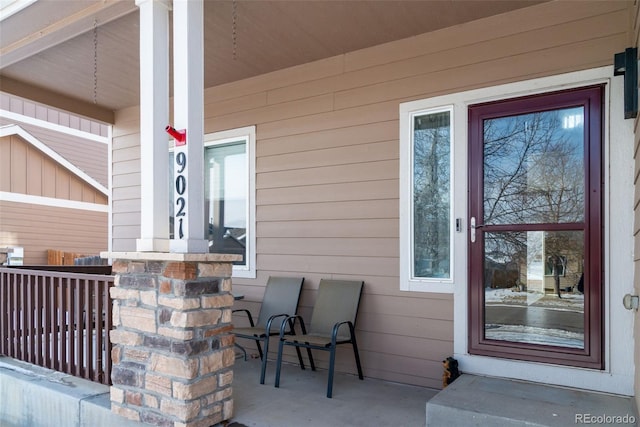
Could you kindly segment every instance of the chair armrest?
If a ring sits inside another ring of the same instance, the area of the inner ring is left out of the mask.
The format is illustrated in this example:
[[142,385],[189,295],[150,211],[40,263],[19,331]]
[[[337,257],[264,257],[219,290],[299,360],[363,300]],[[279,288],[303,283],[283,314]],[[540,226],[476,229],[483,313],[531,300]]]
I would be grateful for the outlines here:
[[234,309],[236,310],[232,310],[232,313],[240,312],[244,312],[247,314],[250,324],[251,327],[254,327],[255,325],[251,314],[249,310],[245,309]]
[[285,313],[273,315],[267,320],[266,327],[266,331],[267,335],[269,334],[271,330],[271,326],[274,320],[278,318],[283,317],[282,321],[280,325],[280,329],[282,328],[282,324],[285,323],[290,316]]
[[350,321],[343,321],[335,324],[332,331],[331,340],[332,345],[336,344],[338,332],[340,327],[345,324],[348,324],[351,337],[353,337],[354,331],[354,326],[352,322]]
[[288,322],[289,323],[291,330],[292,333],[295,334],[295,332],[293,328],[295,320],[299,319],[303,335],[307,333],[303,318],[299,315],[292,315],[286,317],[281,324],[280,331],[280,339],[282,340],[284,339],[285,331],[285,326]]

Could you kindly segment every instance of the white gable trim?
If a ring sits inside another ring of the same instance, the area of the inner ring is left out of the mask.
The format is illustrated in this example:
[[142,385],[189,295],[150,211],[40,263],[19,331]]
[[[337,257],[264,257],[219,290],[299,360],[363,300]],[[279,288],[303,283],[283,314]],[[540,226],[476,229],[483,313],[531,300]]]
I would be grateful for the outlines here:
[[0,137],[14,135],[18,135],[37,149],[67,169],[76,176],[92,186],[106,196],[109,195],[108,189],[60,155],[18,125],[10,125],[6,126],[0,127]]
[[105,204],[100,204],[63,199],[52,198],[48,197],[30,195],[18,193],[4,192],[0,192],[0,201],[4,201],[37,205],[70,209],[77,209],[81,210],[107,213],[109,209],[109,206]]
[[51,130],[72,136],[78,137],[100,143],[108,144],[109,138],[92,133],[69,127],[36,118],[5,110],[0,110],[0,117],[40,127],[46,129]]
[[8,2],[0,8],[0,21],[5,19],[27,7],[36,2],[38,0],[14,0]]

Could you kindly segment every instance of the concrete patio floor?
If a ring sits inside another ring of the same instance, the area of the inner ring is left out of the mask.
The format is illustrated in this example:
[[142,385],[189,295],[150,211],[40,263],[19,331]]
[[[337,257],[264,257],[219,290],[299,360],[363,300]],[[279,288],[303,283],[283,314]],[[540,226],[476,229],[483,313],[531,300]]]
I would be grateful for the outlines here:
[[[457,426],[526,427],[561,427],[578,424],[621,425],[638,426],[639,418],[634,397],[612,395],[521,381],[464,374],[443,391],[405,385],[366,378],[362,382],[352,375],[336,374],[333,399],[325,398],[327,371],[301,371],[297,365],[284,364],[280,389],[273,388],[275,368],[273,361],[269,365],[266,385],[259,385],[260,362],[257,358],[246,361],[238,359],[234,367],[234,396],[235,416],[223,425],[227,427],[276,427],[301,426],[308,427],[395,426],[410,427],[415,426],[442,427]],[[110,387],[0,356],[0,427],[45,427],[54,426],[119,427],[148,425],[126,420],[111,412]],[[600,416],[604,421],[596,422]]]
[[405,427],[424,426],[426,421],[425,412],[426,402],[436,394],[438,390],[383,381],[366,377],[366,367],[364,367],[365,379],[361,381],[354,375],[336,373],[334,381],[333,398],[326,398],[327,371],[319,369],[314,372],[309,369],[302,371],[297,365],[283,364],[279,389],[274,387],[275,369],[275,362],[269,360],[265,384],[259,384],[260,370],[260,359],[250,359],[246,361],[239,357],[234,365],[234,416],[229,422],[228,427],[290,427],[379,426],[401,426]]

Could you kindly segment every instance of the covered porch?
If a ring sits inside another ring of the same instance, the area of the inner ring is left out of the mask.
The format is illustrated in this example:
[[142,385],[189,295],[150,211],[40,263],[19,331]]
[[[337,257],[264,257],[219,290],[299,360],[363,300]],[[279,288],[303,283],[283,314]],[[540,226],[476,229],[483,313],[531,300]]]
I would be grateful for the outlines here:
[[[112,124],[109,146],[109,253],[134,254],[154,270],[149,254],[210,255],[232,245],[243,259],[225,267],[220,279],[228,303],[233,275],[233,290],[246,296],[244,306],[257,313],[270,275],[305,277],[298,313],[307,318],[316,302],[321,279],[363,280],[365,284],[357,329],[366,380],[354,378],[349,354],[339,357],[334,400],[324,399],[326,372],[313,373],[288,365],[279,390],[273,387],[273,366],[269,367],[266,386],[259,385],[255,361],[233,360],[231,303],[224,306],[225,379],[234,378],[226,422],[241,425],[424,425],[425,405],[441,387],[442,359],[453,354],[464,373],[500,376],[503,391],[526,380],[546,384],[513,403],[509,393],[493,394],[486,382],[460,391],[481,406],[469,412],[449,405],[437,425],[469,425],[449,419],[464,412],[473,419],[492,408],[544,407],[563,426],[577,414],[577,406],[545,405],[558,386],[583,388],[581,396],[596,396],[595,391],[638,397],[638,312],[628,312],[619,304],[624,294],[637,294],[633,250],[634,210],[634,131],[630,120],[623,124],[622,79],[612,65],[614,56],[637,44],[633,23],[639,12],[633,2],[495,1],[469,2],[408,1],[360,2],[206,1],[198,17],[199,35],[183,12],[196,1],[141,0],[116,2],[35,2],[2,22],[2,92]],[[604,218],[602,247],[603,279],[594,278],[589,306],[603,327],[590,342],[602,365],[555,364],[528,357],[541,348],[522,342],[526,358],[483,353],[469,346],[469,315],[485,301],[481,267],[468,276],[475,225],[467,194],[478,193],[469,184],[467,106],[549,94],[592,85],[602,86],[604,107],[601,150],[605,167],[601,201]],[[177,396],[172,386],[203,379],[200,361],[180,354],[186,368],[176,375],[168,361],[154,378],[169,386],[137,389],[152,368],[140,354],[155,347],[166,353],[178,338],[191,345],[212,326],[196,318],[196,309],[210,310],[217,297],[170,294],[163,281],[140,292],[136,276],[140,264],[130,263],[128,289],[120,290],[123,327],[117,344],[131,346],[121,359],[137,376],[113,379],[112,402],[136,421],[139,409],[184,408],[171,416],[175,426],[204,426],[195,414],[206,399],[189,391]],[[425,252],[416,264],[409,200],[414,188],[407,165],[413,152],[409,105],[416,102],[417,114],[431,117],[450,110],[448,155],[450,205],[442,211],[442,264]],[[242,182],[243,217],[231,222],[233,199],[223,200],[212,185],[202,207],[202,182],[219,182],[229,174],[228,182]],[[183,260],[179,271],[167,269],[183,288],[198,277]],[[189,198],[192,202],[184,240],[169,207],[177,219]],[[34,18],[54,9],[61,15],[57,26]],[[232,157],[243,151],[244,169],[233,168]],[[173,175],[175,204],[170,202],[166,183]],[[154,338],[138,349],[141,330]],[[456,404],[452,386],[439,395]],[[220,353],[211,338],[205,346],[212,356]],[[175,142],[164,133],[166,125],[175,125]],[[266,422],[268,413],[288,418]],[[531,422],[521,412],[515,423]],[[109,395],[99,397],[109,409]],[[400,383],[397,394],[388,387]],[[191,39],[172,38],[171,32]]]

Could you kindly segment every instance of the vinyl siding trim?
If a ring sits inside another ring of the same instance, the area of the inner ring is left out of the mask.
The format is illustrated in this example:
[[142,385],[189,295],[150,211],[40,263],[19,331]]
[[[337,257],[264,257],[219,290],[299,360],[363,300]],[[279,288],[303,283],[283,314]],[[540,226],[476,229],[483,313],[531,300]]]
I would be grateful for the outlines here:
[[108,144],[109,140],[108,137],[104,137],[96,134],[68,127],[37,118],[31,117],[5,110],[0,110],[0,117],[14,121],[20,122],[31,125],[69,135],[105,144]]
[[38,196],[17,193],[5,192],[0,192],[0,201],[5,201],[45,206],[92,211],[97,212],[108,212],[108,205],[76,201],[72,200]]

